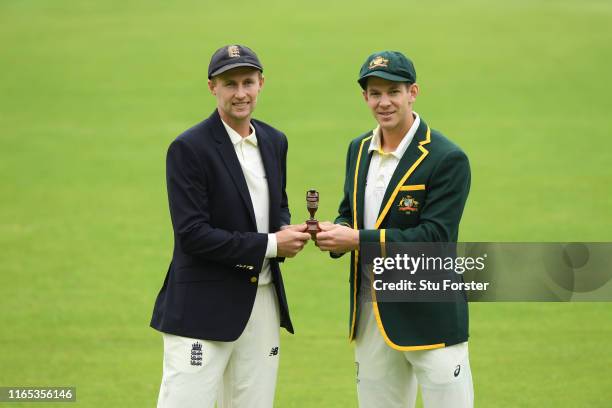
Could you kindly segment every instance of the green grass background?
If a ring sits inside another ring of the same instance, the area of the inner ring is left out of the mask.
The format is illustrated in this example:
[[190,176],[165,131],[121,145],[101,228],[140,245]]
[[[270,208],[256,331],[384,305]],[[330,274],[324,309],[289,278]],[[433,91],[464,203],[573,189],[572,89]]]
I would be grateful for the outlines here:
[[[211,53],[222,44],[245,43],[256,50],[265,66],[266,82],[255,116],[285,131],[289,137],[288,191],[295,222],[305,219],[304,190],[315,187],[321,194],[320,220],[333,218],[340,197],[347,143],[374,124],[355,81],[360,65],[369,53],[383,49],[399,49],[414,58],[421,87],[416,109],[426,121],[462,146],[470,158],[473,172],[472,189],[462,223],[461,241],[609,241],[612,235],[611,150],[612,3],[608,1],[443,1],[435,2],[397,1],[221,2],[1,0],[0,9],[0,385],[77,385],[78,403],[64,406],[103,407],[147,407],[155,405],[161,374],[162,344],[160,335],[148,327],[151,309],[171,256],[172,242],[164,179],[164,161],[167,145],[176,135],[210,114],[215,104],[206,87],[206,69]],[[477,407],[612,407],[612,304],[517,304],[472,304],[470,348]],[[282,357],[276,398],[278,407],[356,407],[353,351],[347,340],[347,259],[334,262],[311,245],[283,268],[297,334],[282,336]]]

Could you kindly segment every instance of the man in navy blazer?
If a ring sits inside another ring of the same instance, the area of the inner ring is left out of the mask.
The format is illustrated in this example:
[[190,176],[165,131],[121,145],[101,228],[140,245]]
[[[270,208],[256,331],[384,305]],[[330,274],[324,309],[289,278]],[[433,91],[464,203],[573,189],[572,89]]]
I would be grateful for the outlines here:
[[295,256],[309,239],[305,224],[290,226],[290,214],[285,190],[287,141],[283,133],[251,117],[264,82],[262,65],[253,50],[240,45],[221,47],[212,57],[208,70],[209,88],[217,100],[217,108],[210,117],[177,137],[169,146],[166,163],[168,196],[174,235],[173,258],[154,307],[151,326],[164,334],[164,365],[158,407],[213,407],[216,400],[218,407],[271,407],[273,403],[279,354],[279,325],[293,334],[279,263],[282,258]]

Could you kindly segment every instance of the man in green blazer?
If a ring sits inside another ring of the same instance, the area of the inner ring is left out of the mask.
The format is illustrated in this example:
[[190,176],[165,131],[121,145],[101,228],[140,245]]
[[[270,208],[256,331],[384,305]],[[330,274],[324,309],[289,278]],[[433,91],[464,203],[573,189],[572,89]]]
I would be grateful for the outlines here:
[[376,300],[376,292],[369,287],[368,272],[362,267],[359,254],[364,245],[378,243],[384,252],[386,243],[457,242],[460,221],[470,187],[470,169],[467,157],[459,147],[440,133],[430,128],[412,108],[419,92],[413,62],[399,52],[383,51],[370,55],[361,68],[358,81],[363,90],[364,99],[378,123],[377,127],[353,140],[348,148],[344,193],[339,209],[339,214],[334,223],[321,223],[322,232],[317,234],[317,245],[335,257],[351,251],[350,292],[350,340],[356,339],[355,356],[356,360],[359,407],[364,408],[376,407],[395,408],[415,407],[417,385],[421,387],[424,406],[428,408],[456,408],[473,407],[473,387],[468,355],[468,308],[464,296],[453,302],[382,302]]

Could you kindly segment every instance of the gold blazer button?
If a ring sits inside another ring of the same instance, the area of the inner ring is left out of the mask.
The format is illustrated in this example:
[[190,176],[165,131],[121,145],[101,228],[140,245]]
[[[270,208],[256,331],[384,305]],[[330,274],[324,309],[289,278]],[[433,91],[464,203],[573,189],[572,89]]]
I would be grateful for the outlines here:
[[254,276],[250,278],[251,283],[256,283],[258,279],[256,279],[258,278]]

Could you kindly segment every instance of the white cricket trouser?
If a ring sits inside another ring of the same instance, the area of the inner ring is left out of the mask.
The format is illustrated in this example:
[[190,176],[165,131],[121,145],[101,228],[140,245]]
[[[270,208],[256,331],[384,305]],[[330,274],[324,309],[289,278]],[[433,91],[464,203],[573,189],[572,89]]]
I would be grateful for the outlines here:
[[243,333],[235,342],[223,342],[194,339],[163,333],[164,345],[163,375],[157,408],[212,408],[217,400],[217,408],[268,408],[273,407],[279,358],[280,322],[278,302],[273,284],[266,284],[258,287],[255,301],[250,318]]
[[468,352],[467,342],[443,348],[418,351],[403,351],[395,350],[385,343],[375,320],[371,302],[363,302],[360,314],[355,353],[357,373],[357,389],[360,408],[414,408],[416,403],[417,385],[421,387],[424,408],[473,408],[473,387]]

